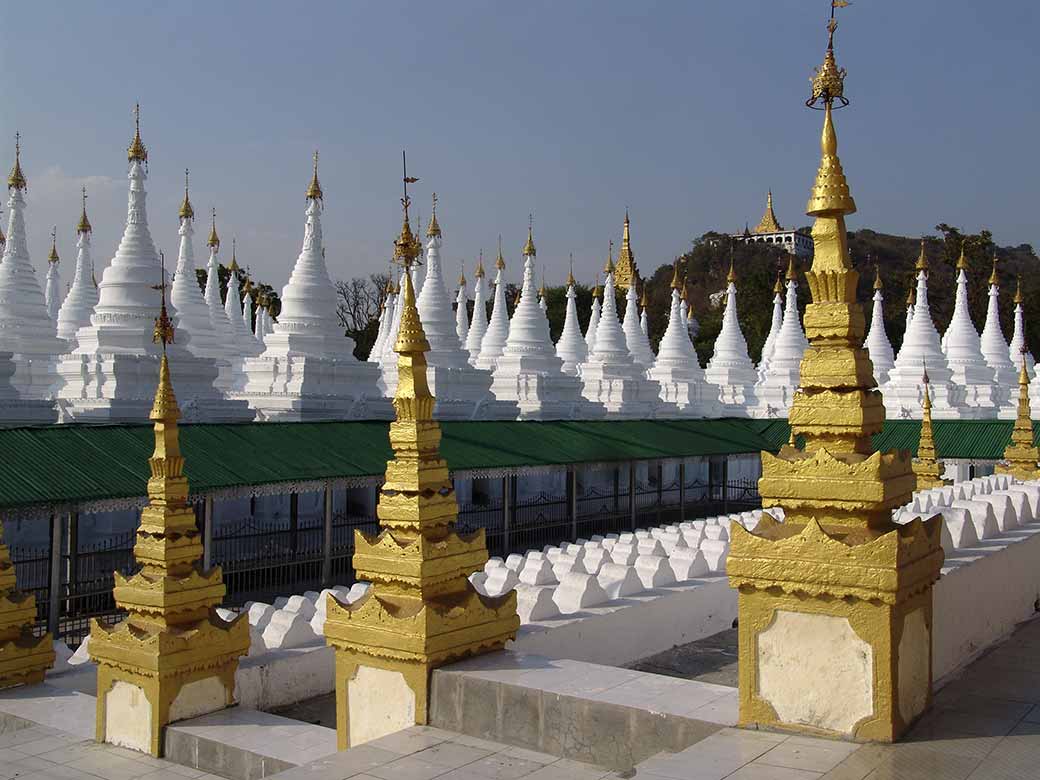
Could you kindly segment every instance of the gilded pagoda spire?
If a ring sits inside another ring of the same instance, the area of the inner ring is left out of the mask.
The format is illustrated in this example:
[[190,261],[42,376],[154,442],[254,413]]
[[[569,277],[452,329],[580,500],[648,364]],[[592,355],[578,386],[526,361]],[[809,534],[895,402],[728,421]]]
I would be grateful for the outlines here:
[[306,190],[306,198],[309,200],[323,201],[323,193],[318,178],[318,164],[319,154],[317,149],[313,154],[313,169],[312,178]]
[[924,272],[927,274],[929,267],[924,237],[920,241],[920,249],[918,258],[915,264],[915,270],[918,272]]
[[573,273],[573,253],[570,253],[569,258],[569,270],[567,278],[565,284],[569,287],[574,286],[576,283]]
[[496,261],[496,269],[502,271],[500,270],[505,270],[506,266],[502,251],[502,238],[499,234],[498,241],[498,253]]
[[48,261],[50,264],[59,263],[60,259],[56,247],[56,225],[52,229],[52,245],[48,257]]
[[[795,391],[788,418],[801,449],[785,445],[777,453],[763,452],[759,491],[764,504],[784,509],[783,523],[764,516],[753,532],[734,524],[727,567],[730,585],[738,590],[740,637],[738,726],[771,727],[861,741],[898,739],[931,702],[931,585],[939,577],[943,556],[940,540],[941,516],[895,525],[891,512],[911,499],[916,479],[906,452],[875,452],[871,438],[883,428],[885,410],[864,342],[865,316],[856,294],[859,276],[850,259],[845,218],[857,210],[838,155],[833,111],[849,103],[844,96],[844,69],[838,69],[834,52],[835,10],[849,4],[844,0],[833,0],[826,56],[811,81],[809,107],[823,109],[819,165],[805,212],[813,219],[814,258],[805,275],[812,296],[803,320],[809,344],[800,365],[800,387]],[[846,635],[824,659],[812,651],[812,637],[833,627]],[[873,671],[842,680],[832,670],[867,657]],[[813,703],[821,701],[842,703],[825,713]],[[798,686],[789,685],[791,669],[800,668]],[[844,706],[855,698],[860,704],[852,716]],[[906,631],[916,631],[912,646]]]
[[928,374],[925,366],[922,377],[923,391],[922,418],[917,455],[913,462],[912,468],[916,478],[916,490],[920,491],[942,486],[946,484],[942,477],[942,469],[937,457],[932,422],[930,390]]
[[1040,452],[1035,443],[1035,436],[1030,407],[1029,388],[1029,377],[1026,359],[1021,359],[1018,381],[1019,387],[1019,395],[1016,419],[1012,431],[1011,439],[1003,454],[1003,462],[998,463],[995,470],[999,473],[1006,473],[1024,481],[1040,479]]
[[529,223],[528,236],[522,251],[522,255],[526,257],[528,256],[532,257],[536,256],[536,249],[533,240],[533,215],[529,215]]
[[237,262],[237,237],[233,236],[232,243],[233,241],[232,259],[227,267],[230,273],[235,273],[242,270]]
[[732,253],[731,252],[729,268],[726,279],[727,284],[735,284],[737,281],[737,275],[735,271],[734,260]]
[[92,233],[92,227],[87,216],[86,208],[87,194],[85,185],[82,189],[82,205],[81,216],[77,226],[77,233]]
[[608,243],[608,259],[605,264],[603,271],[604,274],[612,274],[615,270],[615,266],[612,253],[613,247],[613,242],[611,239]]
[[189,198],[189,170],[185,167],[185,175],[184,196],[183,201],[179,210],[179,217],[182,219],[187,219],[194,220],[194,211]]
[[481,248],[479,252],[478,259],[478,263],[475,270],[474,277],[477,279],[481,279],[485,277],[485,270],[483,264],[483,249]]
[[911,284],[907,297],[906,302],[906,307],[909,308],[916,306],[916,288]]
[[432,208],[431,217],[426,230],[426,236],[429,238],[442,235],[441,229],[438,222],[436,212],[438,199],[435,191],[432,195]]
[[880,273],[880,269],[879,265],[875,265],[875,277],[873,285],[873,289],[876,291],[880,291],[883,289],[883,285]]
[[639,276],[636,261],[631,246],[631,238],[629,212],[626,208],[623,230],[622,241],[614,273],[615,287],[624,291],[637,282]]
[[138,103],[134,107],[135,125],[135,134],[127,150],[128,162],[147,162],[148,158],[148,152],[141,138],[140,131],[140,112]]
[[460,274],[457,285],[460,287],[464,287],[467,283],[464,271],[464,261],[460,260]]
[[961,241],[960,253],[955,268],[959,271],[967,271],[969,267],[965,252],[965,242]]
[[219,251],[220,243],[220,239],[218,235],[215,222],[216,218],[216,210],[214,206],[211,211],[211,228],[207,242],[207,246],[214,251]]
[[640,305],[643,310],[647,309],[648,303],[647,285],[644,281],[641,285],[641,290]]
[[767,190],[767,203],[763,216],[757,225],[753,232],[757,234],[781,232],[783,229],[776,217],[773,208],[773,202],[771,190]]
[[779,270],[777,272],[777,278],[773,289],[774,295],[784,295],[784,287],[783,280],[784,276],[783,271]]
[[673,276],[670,285],[671,289],[678,291],[682,289],[682,284],[679,272],[679,259],[676,259],[673,264]]
[[1021,288],[1021,278],[1020,276],[1016,278],[1016,291],[1013,298],[1013,302],[1015,305],[1019,305],[1023,303],[1023,298]]
[[795,267],[795,255],[790,253],[789,258],[788,266],[785,278],[789,282],[797,280],[797,275]]
[[988,281],[989,285],[994,286],[999,286],[999,277],[997,267],[998,259],[996,255],[992,259],[992,271]]
[[16,133],[15,137],[16,141],[16,159],[8,179],[8,185],[10,189],[25,191],[27,188],[27,181],[22,170],[20,163],[20,133]]

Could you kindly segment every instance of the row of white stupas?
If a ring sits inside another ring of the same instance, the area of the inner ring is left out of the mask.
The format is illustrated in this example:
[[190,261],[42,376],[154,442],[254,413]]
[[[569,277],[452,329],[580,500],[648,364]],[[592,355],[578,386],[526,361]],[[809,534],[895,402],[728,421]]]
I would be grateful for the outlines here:
[[[615,304],[615,265],[609,257],[585,334],[579,327],[573,274],[568,276],[566,322],[558,343],[551,342],[544,300],[535,286],[535,248],[530,228],[524,250],[523,286],[512,318],[505,303],[506,265],[500,248],[493,290],[486,288],[482,264],[477,267],[471,322],[465,279],[451,296],[441,265],[442,234],[435,205],[426,234],[424,279],[413,269],[420,313],[429,343],[429,377],[440,419],[517,419],[785,416],[798,386],[801,359],[807,345],[797,308],[797,283],[792,257],[785,288],[776,282],[771,328],[758,366],[752,362],[738,321],[736,276],[730,268],[722,327],[706,370],[700,366],[690,337],[689,314],[675,273],[667,328],[655,356],[648,339],[645,307],[641,313],[634,280],[628,286],[623,320]],[[358,360],[338,320],[336,293],[325,262],[321,226],[323,203],[316,158],[308,190],[303,246],[281,295],[282,309],[276,323],[262,306],[254,316],[251,297],[220,293],[216,222],[210,232],[205,292],[197,284],[193,244],[194,212],[186,189],[180,212],[180,248],[168,299],[177,334],[168,351],[185,417],[195,421],[390,419],[397,380],[396,341],[402,306],[392,289],[381,312],[377,340],[367,361]],[[0,424],[144,421],[152,405],[158,349],[152,338],[160,285],[166,290],[165,273],[149,231],[146,205],[147,153],[138,128],[128,149],[129,212],[121,243],[98,284],[94,282],[86,204],[79,223],[75,276],[61,305],[58,260],[53,243],[45,288],[41,286],[28,256],[24,218],[26,183],[18,154],[9,179],[8,232],[0,265]],[[960,263],[956,311],[941,341],[928,308],[927,266],[922,247],[915,304],[908,310],[908,329],[901,352],[895,359],[881,320],[881,283],[876,283],[873,321],[866,342],[890,417],[918,416],[921,405],[921,377],[925,367],[930,375],[935,417],[1014,417],[1015,356],[1024,356],[1022,308],[1016,296],[1015,334],[1009,347],[999,327],[996,277],[991,278],[989,312],[981,340],[967,312],[966,278]],[[627,214],[617,267],[635,268]],[[406,213],[400,239],[419,249]],[[487,296],[493,301],[490,321],[485,317]]]

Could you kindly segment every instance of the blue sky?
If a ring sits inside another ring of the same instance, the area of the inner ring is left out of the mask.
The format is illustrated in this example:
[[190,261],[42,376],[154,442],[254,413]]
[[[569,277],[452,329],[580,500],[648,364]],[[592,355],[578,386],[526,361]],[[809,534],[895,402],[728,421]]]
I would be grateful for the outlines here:
[[[630,208],[637,262],[648,271],[669,260],[707,229],[738,229],[759,218],[768,186],[783,224],[808,224],[802,213],[817,163],[820,114],[804,108],[810,70],[823,59],[828,3],[807,0],[659,2],[309,2],[5,3],[0,89],[0,165],[10,167],[15,130],[23,132],[23,162],[28,179],[30,253],[42,274],[52,225],[57,224],[64,279],[70,279],[81,184],[89,186],[95,262],[105,266],[116,248],[125,217],[125,157],[135,99],[142,104],[142,134],[151,154],[150,221],[157,244],[174,256],[183,168],[192,169],[192,199],[199,215],[195,253],[203,261],[207,210],[215,204],[226,251],[237,234],[240,261],[280,288],[299,251],[312,149],[320,148],[328,260],[333,278],[345,278],[384,269],[399,225],[400,150],[407,147],[418,209],[428,219],[430,191],[438,191],[446,264],[453,280],[463,259],[470,277],[479,248],[491,253],[501,232],[511,277],[518,278],[528,212],[534,213],[535,239],[549,282],[562,282],[573,251],[576,275],[586,282],[603,263],[609,238],[618,239],[626,205]],[[860,210],[849,224],[917,236],[942,220],[972,230],[988,226],[1000,244],[1036,243],[1040,207],[1040,122],[1034,80],[1040,69],[1039,4],[860,0],[840,13],[837,48],[852,106],[836,115],[841,156]]]

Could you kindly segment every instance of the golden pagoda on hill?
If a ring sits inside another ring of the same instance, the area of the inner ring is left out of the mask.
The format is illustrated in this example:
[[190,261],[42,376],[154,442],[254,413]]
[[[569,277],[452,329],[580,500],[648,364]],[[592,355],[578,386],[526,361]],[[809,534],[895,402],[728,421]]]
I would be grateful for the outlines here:
[[488,558],[484,529],[462,536],[454,530],[458,507],[447,465],[438,452],[442,431],[432,415],[435,401],[427,382],[426,353],[430,348],[417,311],[411,269],[420,251],[410,228],[406,191],[402,230],[396,244],[395,258],[402,266],[402,317],[396,345],[399,379],[393,402],[396,412],[389,434],[394,456],[388,463],[377,509],[381,530],[374,536],[356,530],[354,564],[358,579],[373,583],[366,595],[348,606],[330,597],[325,628],[326,641],[336,650],[337,737],[342,750],[412,725],[427,723],[431,672],[436,667],[464,657],[502,648],[519,628],[515,590],[495,599],[483,596],[472,587],[467,575],[482,569]]
[[848,104],[843,92],[845,70],[836,66],[833,44],[836,23],[831,15],[827,54],[813,81],[809,106],[824,109],[820,165],[806,210],[813,222],[814,260],[806,275],[814,301],[806,307],[804,322],[809,344],[801,365],[801,389],[796,393],[788,419],[803,448],[784,447],[775,455],[763,451],[759,489],[764,505],[783,508],[783,523],[765,515],[752,533],[734,523],[727,569],[731,585],[738,589],[739,655],[739,723],[859,740],[893,741],[931,704],[932,590],[943,562],[939,516],[898,526],[891,520],[891,510],[909,501],[916,482],[908,452],[874,452],[870,439],[884,424],[884,408],[863,343],[866,318],[855,296],[858,278],[849,256],[844,218],[856,210],[838,156],[832,109]]

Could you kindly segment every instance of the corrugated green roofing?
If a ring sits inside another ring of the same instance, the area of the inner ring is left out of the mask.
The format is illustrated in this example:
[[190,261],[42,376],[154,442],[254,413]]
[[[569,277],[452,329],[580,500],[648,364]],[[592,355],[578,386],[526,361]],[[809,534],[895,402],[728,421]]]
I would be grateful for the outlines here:
[[[642,421],[444,422],[442,452],[453,471],[758,452],[769,445],[741,420]],[[182,447],[193,492],[201,493],[238,486],[381,475],[391,454],[386,422],[326,422],[192,425],[181,426]],[[143,496],[154,439],[150,425],[65,426],[0,430],[0,509],[55,503],[69,503]]]
[[[748,453],[777,449],[789,440],[787,420],[712,420],[443,422],[442,452],[452,471],[459,471]],[[391,454],[385,422],[327,422],[323,423],[270,423],[181,426],[181,441],[193,492],[200,493],[240,486],[381,475]],[[143,425],[62,426],[0,430],[0,510],[44,504],[82,502],[143,496],[148,473],[147,462],[153,447],[152,427]],[[1012,421],[936,421],[933,428],[940,457],[955,458],[999,459],[1010,438]],[[917,449],[920,421],[891,420],[874,440],[877,449]]]

